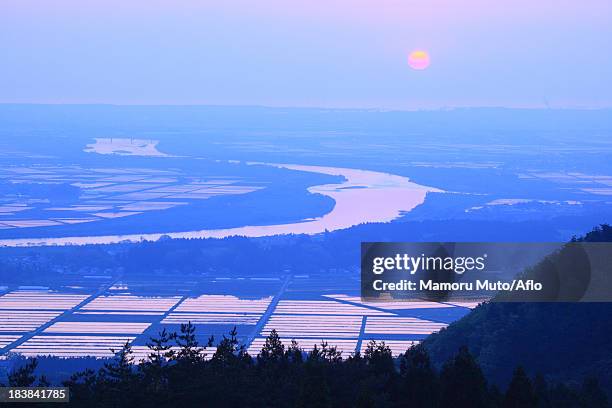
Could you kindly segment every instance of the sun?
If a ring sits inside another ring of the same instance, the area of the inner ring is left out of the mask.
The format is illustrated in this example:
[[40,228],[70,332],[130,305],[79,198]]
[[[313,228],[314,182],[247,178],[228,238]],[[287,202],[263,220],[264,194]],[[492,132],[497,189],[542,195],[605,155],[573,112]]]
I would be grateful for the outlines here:
[[408,57],[408,63],[411,68],[415,70],[423,70],[430,66],[430,59],[429,55],[426,51],[420,50],[415,50],[410,53]]

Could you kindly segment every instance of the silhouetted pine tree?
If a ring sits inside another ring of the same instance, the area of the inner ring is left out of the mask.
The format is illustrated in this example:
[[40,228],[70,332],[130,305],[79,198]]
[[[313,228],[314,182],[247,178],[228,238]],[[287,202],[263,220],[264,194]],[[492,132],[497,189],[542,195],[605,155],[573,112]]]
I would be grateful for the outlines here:
[[504,397],[503,408],[531,408],[537,406],[537,399],[530,380],[521,366],[518,366],[515,370],[508,388]]
[[547,408],[552,407],[549,397],[549,388],[547,382],[542,374],[538,373],[534,378],[533,382],[533,386],[534,394],[537,400],[537,408]]
[[91,407],[100,402],[96,395],[100,387],[100,383],[98,381],[98,377],[93,369],[87,369],[73,374],[68,380],[63,382],[62,385],[69,388],[71,395],[70,400],[72,405],[78,406]]
[[267,337],[265,343],[256,359],[257,364],[256,371],[258,385],[255,392],[264,406],[277,407],[289,406],[293,405],[292,400],[298,392],[295,383],[298,375],[295,369],[297,365],[292,363],[289,353],[280,339],[278,333],[273,329]]
[[[127,341],[111,361],[105,364],[99,372],[98,381],[102,383],[102,389],[105,395],[105,399],[111,403],[108,405],[117,407],[126,406],[130,406],[132,400],[138,397],[136,393],[134,368],[131,344]],[[110,350],[115,353],[114,349]]]
[[258,356],[257,355],[258,364],[267,365],[275,365],[281,362],[286,358],[285,351],[285,347],[282,343],[275,329],[273,329],[268,336],[262,349]]
[[288,359],[291,363],[297,364],[301,364],[303,361],[303,356],[304,352],[303,350],[295,340],[291,340],[291,344],[287,349],[286,351],[286,355]]
[[587,408],[585,407],[596,408],[601,408],[608,407],[608,400],[606,395],[600,387],[598,379],[591,377],[587,377],[584,381],[581,388],[581,406]]
[[149,356],[149,361],[152,365],[161,366],[166,362],[174,357],[175,352],[172,348],[171,341],[176,337],[176,333],[172,334],[167,332],[166,328],[162,328],[164,329],[158,333],[158,338],[151,337],[148,343],[146,344],[150,351]]
[[217,348],[209,363],[211,378],[214,382],[211,388],[215,393],[216,401],[223,406],[246,406],[249,394],[256,381],[253,359],[247,354],[245,348],[238,340],[236,326],[230,331],[229,336],[224,336],[217,346]]
[[503,404],[504,396],[496,385],[492,384],[489,388],[488,393],[489,407],[492,408],[501,408]]
[[367,345],[363,355],[364,370],[362,367],[362,373],[361,378],[357,377],[359,380],[358,396],[356,404],[361,407],[377,406],[390,406],[391,402],[391,398],[397,375],[391,351],[389,347],[383,342],[370,341]]
[[365,348],[364,357],[368,366],[376,375],[387,374],[394,372],[394,364],[391,350],[388,345],[386,345],[384,341],[378,343],[372,339]]
[[34,373],[38,364],[37,359],[33,358],[20,367],[15,370],[8,375],[8,381],[10,387],[29,387],[33,385],[36,379]]
[[479,366],[466,347],[461,347],[457,355],[445,363],[440,374],[440,403],[442,407],[463,408],[478,408],[487,406],[487,385],[483,374]]
[[319,362],[338,363],[342,361],[342,352],[338,351],[337,346],[329,346],[328,342],[322,341],[319,346],[315,344],[312,350],[308,353],[307,357],[307,361],[314,362]]
[[43,375],[39,377],[36,387],[50,387],[51,385],[50,381],[48,379],[45,375]]
[[329,355],[327,343],[323,343],[320,349],[316,344],[308,354],[304,363],[297,402],[297,407],[304,408],[326,408],[332,406],[331,389],[329,385],[329,373],[332,363],[337,362],[337,355]]
[[276,379],[282,378],[282,390],[279,391],[281,404],[280,406],[293,407],[296,405],[296,400],[300,392],[301,380],[303,373],[303,365],[305,352],[299,345],[297,341],[292,340],[290,345],[286,348],[285,355],[286,368],[280,376],[278,372],[270,374],[271,378]]
[[423,346],[419,344],[408,349],[405,353],[400,356],[400,371],[401,379],[399,391],[400,397],[398,405],[408,407],[433,407],[438,405],[438,380],[436,374],[432,368],[428,353]]
[[580,407],[580,397],[576,391],[570,388],[564,384],[557,384],[550,388],[549,396],[550,400],[551,406],[557,408],[573,408]]
[[240,345],[238,340],[236,326],[229,332],[229,337],[223,336],[223,338],[217,346],[216,350],[212,357],[212,361],[215,366],[220,366],[222,367],[229,366],[244,356],[245,352],[244,346]]
[[145,398],[157,394],[154,401],[150,398],[146,398],[150,404],[163,405],[167,404],[166,394],[167,394],[170,370],[169,371],[168,366],[175,356],[175,352],[172,348],[171,341],[175,338],[175,334],[169,334],[165,328],[158,333],[158,337],[151,337],[147,345],[150,351],[147,359],[143,360],[138,366],[138,370],[141,377]]
[[203,348],[200,347],[195,334],[196,327],[190,321],[186,324],[181,324],[179,333],[175,335],[176,343],[179,348],[175,355],[175,359],[184,364],[194,364],[202,360],[203,356],[202,355]]
[[134,359],[132,355],[132,347],[128,340],[119,352],[113,349],[110,350],[117,355],[109,363],[105,363],[102,372],[103,376],[109,381],[114,382],[128,381],[132,377],[134,365],[133,366]]

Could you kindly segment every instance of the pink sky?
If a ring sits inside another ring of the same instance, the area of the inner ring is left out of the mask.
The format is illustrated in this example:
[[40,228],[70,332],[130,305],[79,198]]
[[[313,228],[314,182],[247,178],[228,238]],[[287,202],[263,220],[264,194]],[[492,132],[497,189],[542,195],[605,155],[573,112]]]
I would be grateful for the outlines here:
[[[524,106],[612,106],[612,85],[607,73],[612,71],[612,2],[603,0],[571,1],[530,1],[440,0],[418,1],[381,0],[283,1],[279,0],[214,2],[201,1],[119,0],[94,1],[60,0],[45,3],[37,0],[4,0],[0,5],[0,42],[4,55],[0,71],[0,102],[188,103],[404,108],[485,105]],[[407,54],[414,49],[428,50],[433,61],[429,69],[417,73],[407,68]]]

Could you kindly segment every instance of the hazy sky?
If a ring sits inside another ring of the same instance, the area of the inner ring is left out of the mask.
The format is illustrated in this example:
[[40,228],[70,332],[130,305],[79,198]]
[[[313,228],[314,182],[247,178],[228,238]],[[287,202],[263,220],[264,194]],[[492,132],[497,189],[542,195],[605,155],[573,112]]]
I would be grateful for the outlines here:
[[[155,104],[208,104],[402,108],[428,108],[460,106],[612,107],[612,0],[298,0],[240,0],[236,1],[154,0],[0,0],[0,102]],[[409,69],[407,54],[415,49],[427,50],[431,57],[431,66],[422,72]]]

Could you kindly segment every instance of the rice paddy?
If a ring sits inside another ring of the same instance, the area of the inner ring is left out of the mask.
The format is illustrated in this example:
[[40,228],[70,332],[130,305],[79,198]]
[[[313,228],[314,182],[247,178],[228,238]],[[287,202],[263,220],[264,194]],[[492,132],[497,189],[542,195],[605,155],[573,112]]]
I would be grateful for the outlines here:
[[447,326],[447,324],[434,322],[412,317],[395,317],[391,318],[383,317],[372,317],[367,319],[365,330],[366,334],[376,333],[377,334],[396,334],[419,335],[428,335],[435,332]]
[[270,304],[272,297],[267,297],[259,299],[243,299],[230,295],[203,295],[195,298],[189,298],[183,301],[176,309],[177,312],[218,312],[231,313],[235,312],[263,314]]
[[164,324],[185,324],[189,322],[198,325],[256,325],[262,315],[256,314],[216,313],[218,314],[200,313],[171,313],[160,322]]
[[46,356],[65,357],[94,357],[98,358],[111,357],[128,342],[133,341],[136,336],[94,336],[72,335],[37,335],[28,340],[14,349],[13,352],[18,353],[26,357]]
[[87,304],[81,309],[86,310],[109,311],[133,311],[156,312],[165,312],[172,308],[180,299],[180,297],[153,297],[126,295],[112,295],[108,296],[100,296]]
[[0,296],[0,311],[5,310],[66,310],[76,306],[88,297],[87,295],[72,294],[56,292],[47,290],[17,290]]
[[110,323],[108,322],[81,322],[69,321],[67,322],[57,322],[43,331],[46,333],[68,333],[91,334],[142,334],[150,325],[150,323],[115,322]]
[[21,337],[20,335],[4,335],[0,334],[0,348],[1,348],[5,347]]
[[[252,355],[257,355],[271,331],[276,330],[287,347],[295,339],[303,350],[307,351],[324,342],[342,352],[344,357],[364,349],[370,339],[385,341],[395,355],[402,353],[411,345],[421,340],[428,334],[439,330],[468,310],[464,307],[427,302],[419,303],[416,308],[406,308],[411,302],[377,303],[373,305],[361,301],[357,295],[338,292],[334,295],[322,296],[303,279],[294,279],[279,292],[279,278],[253,277],[246,279],[237,278],[229,281],[241,286],[236,295],[208,293],[203,294],[189,293],[183,296],[164,296],[152,292],[134,293],[137,288],[154,287],[153,283],[118,281],[108,285],[106,291],[97,294],[83,286],[72,286],[72,290],[30,289],[9,290],[0,297],[0,354],[17,353],[27,356],[48,355],[60,357],[110,357],[128,341],[132,344],[135,360],[147,358],[149,351],[145,344],[162,329],[173,331],[181,324],[190,322],[196,326],[199,339],[203,345],[212,333],[217,341],[234,327],[238,328],[239,339]],[[248,289],[254,285],[248,282],[257,282],[270,288],[270,296],[254,296],[248,294]],[[339,286],[329,277],[318,279],[313,275],[313,280],[330,288]],[[214,347],[205,350],[209,359],[214,351]],[[200,285],[194,280],[192,291]],[[449,317],[448,311],[455,311],[456,315]],[[211,282],[222,278],[209,278]]]
[[282,315],[272,315],[260,334],[267,337],[274,328],[279,334],[279,336],[289,338],[301,338],[299,337],[319,339],[324,337],[329,338],[358,338],[362,322],[362,317],[358,316],[353,316],[349,317],[345,316]]
[[378,346],[383,343],[390,348],[392,353],[393,357],[397,357],[403,353],[411,347],[419,344],[419,341],[407,340],[395,340],[373,339],[369,340],[362,342],[360,352],[363,355],[366,351],[366,350],[370,341],[371,340],[374,340]]
[[376,309],[391,310],[428,309],[435,308],[449,308],[453,307],[453,304],[427,301],[418,301],[414,300],[406,301],[362,301],[360,297],[339,294],[337,295],[324,295],[327,297],[338,300],[342,300],[366,306],[378,308]]
[[[348,340],[344,339],[339,339],[327,340],[322,335],[320,339],[308,338],[281,338],[281,340],[286,347],[290,345],[292,340],[296,341],[301,349],[307,352],[312,350],[316,344],[317,348],[321,348],[321,344],[325,342],[329,346],[336,347],[338,351],[342,352],[342,357],[345,358],[354,353],[357,345],[357,340],[352,339]],[[253,342],[247,350],[252,355],[257,355],[265,343],[265,338],[257,338]]]
[[288,300],[284,301],[280,301],[275,313],[288,313],[324,315],[391,315],[391,313],[350,304],[333,301],[299,301]]
[[[61,226],[95,222],[135,216],[152,211],[162,211],[219,196],[245,194],[259,190],[264,187],[245,184],[240,177],[222,178],[218,176],[204,177],[173,170],[130,168],[89,169],[77,166],[68,166],[37,165],[30,167],[8,167],[0,168],[0,177],[9,185],[23,185],[34,190],[44,184],[69,187],[78,189],[78,195],[68,200],[64,196],[68,190],[60,190],[61,205],[55,205],[50,201],[54,198],[45,191],[40,198],[20,193],[16,194],[6,193],[0,203],[0,229],[4,230]],[[102,144],[104,149],[109,146]]]
[[0,313],[0,332],[9,332],[16,333],[32,331],[55,318],[61,314],[61,312],[50,312],[23,310],[2,310]]

